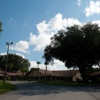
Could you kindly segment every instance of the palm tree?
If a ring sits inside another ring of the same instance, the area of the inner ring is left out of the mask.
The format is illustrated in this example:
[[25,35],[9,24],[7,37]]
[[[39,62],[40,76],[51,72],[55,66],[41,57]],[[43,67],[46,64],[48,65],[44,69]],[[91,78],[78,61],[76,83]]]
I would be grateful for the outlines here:
[[[39,65],[42,63],[38,61],[37,63],[38,67],[38,73],[39,71]],[[40,79],[40,73],[39,75],[39,81]]]
[[46,82],[46,77],[47,69],[47,65],[50,64],[46,61],[44,64],[46,65],[45,74],[45,80]]
[[38,61],[37,64],[38,66],[38,70],[39,68],[39,64],[40,64],[42,63]]

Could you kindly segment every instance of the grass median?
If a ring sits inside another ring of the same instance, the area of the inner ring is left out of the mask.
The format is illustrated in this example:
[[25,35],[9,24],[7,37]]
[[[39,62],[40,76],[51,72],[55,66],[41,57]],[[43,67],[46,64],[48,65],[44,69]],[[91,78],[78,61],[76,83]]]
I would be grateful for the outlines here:
[[8,82],[5,83],[5,85],[3,85],[3,81],[0,81],[0,94],[3,93],[13,90],[17,87],[16,86]]
[[92,83],[84,84],[86,83],[78,82],[71,82],[73,81],[69,82],[59,81],[39,81],[38,83],[52,85],[57,85],[70,86],[100,86],[100,84]]

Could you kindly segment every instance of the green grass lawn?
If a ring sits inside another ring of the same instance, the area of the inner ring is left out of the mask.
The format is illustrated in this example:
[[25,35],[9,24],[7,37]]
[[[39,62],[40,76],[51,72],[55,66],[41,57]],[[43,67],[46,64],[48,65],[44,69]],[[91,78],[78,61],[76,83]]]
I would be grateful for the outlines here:
[[42,81],[38,83],[44,84],[53,85],[57,85],[70,86],[100,86],[100,84],[89,83],[87,84],[79,82],[68,82],[64,81],[66,82],[62,81]]
[[16,88],[16,86],[11,84],[7,82],[6,81],[5,85],[3,85],[3,81],[0,81],[0,94],[6,92],[10,91]]

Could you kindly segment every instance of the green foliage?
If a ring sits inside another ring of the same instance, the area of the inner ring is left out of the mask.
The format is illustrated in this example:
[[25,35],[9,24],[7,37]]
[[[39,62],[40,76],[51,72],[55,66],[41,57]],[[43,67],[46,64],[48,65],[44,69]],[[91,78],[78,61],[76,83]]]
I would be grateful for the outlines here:
[[[18,55],[14,54],[8,54],[8,61],[7,72],[16,72],[20,70],[23,72],[27,72],[30,65],[29,61],[26,59]],[[0,69],[3,70],[4,70],[6,65],[6,61],[7,55],[4,55],[0,56]]]
[[99,72],[100,70],[100,68],[92,68],[92,73],[97,72]]
[[54,58],[58,59],[64,62],[66,66],[66,67],[70,68],[71,67],[78,67],[82,76],[82,77],[84,81],[88,81],[89,80],[89,76],[91,73],[91,69],[93,65],[100,65],[100,27],[96,24],[95,24],[88,23],[83,26],[74,25],[74,26],[69,27],[68,26],[66,30],[62,30],[60,31],[51,38],[51,44],[46,47],[44,51],[44,59],[45,57],[46,61],[50,61],[49,62]]
[[40,69],[38,68],[31,68],[31,71],[38,71]]
[[2,29],[2,22],[0,20],[0,32],[4,31]]
[[37,63],[38,65],[42,63],[38,61]]
[[37,64],[38,66],[38,70],[39,68],[39,64],[40,64],[42,63],[38,61]]
[[16,86],[11,84],[7,82],[5,83],[7,84],[3,85],[3,81],[0,81],[0,94],[6,92],[10,91],[16,88]]
[[90,86],[88,87],[93,86],[100,86],[100,84],[94,84],[92,83],[86,84],[78,82],[70,82],[72,81],[69,82],[65,81],[67,82],[63,81],[55,80],[57,81],[41,81],[37,83],[52,85],[56,85],[57,87],[57,85],[64,86],[88,86],[86,87]]
[[47,65],[50,63],[46,61],[44,64]]

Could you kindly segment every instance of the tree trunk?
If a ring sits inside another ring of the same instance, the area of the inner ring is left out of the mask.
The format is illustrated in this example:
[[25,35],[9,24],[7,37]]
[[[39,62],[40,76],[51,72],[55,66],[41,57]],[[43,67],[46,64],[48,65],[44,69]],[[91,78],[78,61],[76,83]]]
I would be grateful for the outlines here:
[[79,69],[82,76],[83,81],[84,83],[88,83],[89,79],[89,71],[88,67],[83,66],[82,65]]

